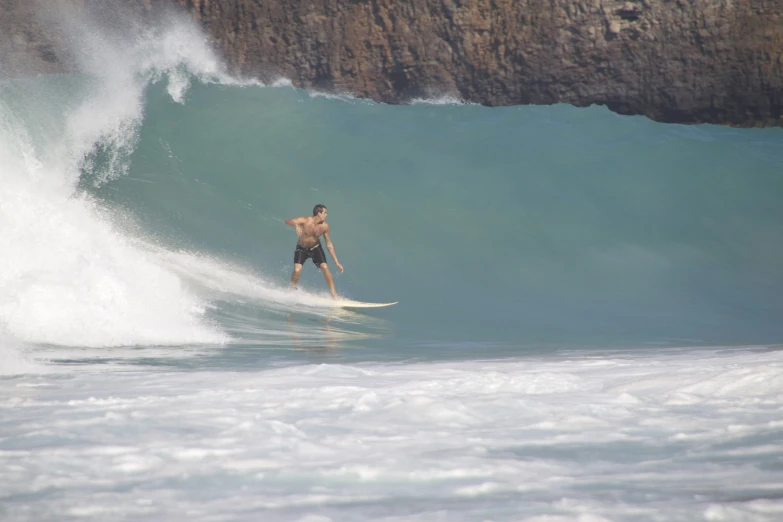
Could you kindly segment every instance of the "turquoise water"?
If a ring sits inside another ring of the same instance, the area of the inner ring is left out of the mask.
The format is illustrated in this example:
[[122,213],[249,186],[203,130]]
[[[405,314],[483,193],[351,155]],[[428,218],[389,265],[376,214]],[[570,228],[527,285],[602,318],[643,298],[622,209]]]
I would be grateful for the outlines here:
[[[669,125],[611,113],[602,107],[534,106],[491,108],[439,100],[396,107],[231,78],[196,27],[175,17],[126,40],[79,16],[61,20],[80,70],[72,75],[0,80],[0,467],[0,518],[13,521],[96,520],[434,521],[583,522],[630,521],[778,521],[782,516],[783,364],[780,355],[783,303],[782,130]],[[283,220],[308,213],[317,202],[327,205],[334,243],[346,273],[336,275],[337,291],[346,298],[399,304],[359,313],[333,307],[320,272],[307,263],[297,292],[288,289],[296,236]]]
[[[103,200],[125,207],[142,222],[144,230],[164,237],[163,243],[180,245],[242,263],[248,270],[283,286],[290,274],[295,236],[281,220],[307,214],[317,202],[327,205],[338,256],[347,268],[336,282],[341,294],[363,301],[400,301],[400,306],[370,313],[387,321],[392,334],[409,342],[476,341],[527,344],[538,342],[590,344],[702,343],[707,344],[778,342],[781,338],[783,251],[779,238],[783,232],[783,211],[777,201],[783,184],[778,174],[783,157],[780,129],[740,130],[708,126],[666,126],[641,118],[617,116],[600,107],[581,109],[568,106],[491,108],[461,105],[384,106],[360,100],[317,97],[289,88],[195,86],[184,105],[172,102],[158,86],[150,90],[146,117],[128,174],[93,191]],[[303,280],[308,289],[322,292],[326,284],[310,264]]]

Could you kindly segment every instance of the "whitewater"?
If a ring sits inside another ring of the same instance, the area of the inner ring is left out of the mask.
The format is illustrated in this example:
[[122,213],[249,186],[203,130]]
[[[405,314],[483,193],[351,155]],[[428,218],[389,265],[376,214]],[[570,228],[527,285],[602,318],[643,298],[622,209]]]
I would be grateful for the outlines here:
[[[448,92],[404,107],[378,104],[343,93],[306,92],[281,79],[272,86],[230,75],[198,27],[174,13],[155,20],[91,18],[65,10],[54,17],[76,71],[60,75],[0,78],[0,516],[10,521],[86,520],[453,521],[776,521],[783,517],[783,321],[782,130],[669,125],[611,113],[603,107],[480,107]],[[311,263],[305,266],[299,292],[288,289],[296,236],[283,220],[308,213],[317,202],[328,206],[333,241],[346,271],[335,278],[343,298],[400,304],[362,314],[333,307],[322,277]]]

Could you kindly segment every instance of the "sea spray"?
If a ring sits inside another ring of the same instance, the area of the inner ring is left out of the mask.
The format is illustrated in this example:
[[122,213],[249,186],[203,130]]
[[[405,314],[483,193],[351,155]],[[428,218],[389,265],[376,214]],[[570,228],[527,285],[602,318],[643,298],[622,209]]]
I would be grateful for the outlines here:
[[176,17],[150,28],[130,23],[134,30],[121,38],[108,33],[85,16],[72,10],[61,17],[58,30],[67,34],[68,51],[78,66],[74,74],[35,80],[35,87],[28,87],[32,80],[4,80],[0,86],[0,247],[0,321],[7,334],[23,342],[89,346],[225,342],[227,335],[204,317],[205,305],[177,276],[158,265],[150,254],[136,247],[116,224],[117,214],[104,208],[78,187],[86,179],[95,186],[125,174],[144,116],[144,95],[148,84],[168,78],[168,92],[175,101],[183,102],[191,77],[212,81],[229,80],[197,27]]

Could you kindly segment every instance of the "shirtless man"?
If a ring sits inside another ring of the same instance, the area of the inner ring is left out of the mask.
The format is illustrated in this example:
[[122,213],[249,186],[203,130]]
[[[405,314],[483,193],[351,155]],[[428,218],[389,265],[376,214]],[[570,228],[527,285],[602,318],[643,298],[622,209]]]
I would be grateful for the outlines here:
[[343,272],[343,267],[338,260],[330,236],[330,226],[325,222],[327,215],[327,210],[324,205],[318,204],[313,208],[313,216],[304,216],[286,220],[285,225],[294,226],[299,237],[295,251],[294,260],[294,270],[291,277],[291,288],[296,288],[304,262],[309,258],[312,258],[313,263],[320,268],[329,287],[333,299],[337,298],[334,282],[326,261],[326,257],[319,239],[322,234],[325,238],[327,247],[338,269]]

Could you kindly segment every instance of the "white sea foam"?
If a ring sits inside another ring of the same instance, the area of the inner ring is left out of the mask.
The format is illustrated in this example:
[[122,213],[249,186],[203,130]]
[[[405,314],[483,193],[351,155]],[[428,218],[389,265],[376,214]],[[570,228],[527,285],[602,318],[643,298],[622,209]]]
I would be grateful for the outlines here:
[[8,334],[2,326],[0,326],[0,375],[10,375],[30,373],[40,373],[48,371],[46,367],[37,363],[30,355],[23,344],[14,337]]
[[[780,409],[783,399],[781,352],[740,350],[690,352],[671,350],[640,355],[602,355],[599,360],[575,352],[569,356],[492,361],[391,365],[314,365],[236,373],[143,373],[75,374],[54,381],[33,377],[0,381],[1,412],[0,483],[7,520],[54,520],[64,513],[96,518],[180,520],[187,513],[199,513],[200,518],[294,520],[318,517],[334,520],[489,520],[506,521],[741,520],[776,521],[780,515],[781,474],[775,463],[782,457]],[[725,387],[739,369],[745,372],[741,391]],[[694,399],[686,405],[677,400],[683,393]]]
[[179,277],[159,266],[149,254],[135,247],[127,234],[117,229],[117,214],[106,211],[76,190],[83,169],[88,170],[95,185],[124,174],[143,116],[144,92],[148,83],[168,77],[169,92],[175,101],[183,102],[191,76],[207,81],[232,82],[194,24],[175,19],[164,27],[140,29],[122,41],[103,32],[101,27],[71,14],[60,21],[79,66],[79,74],[72,79],[81,85],[74,91],[66,79],[50,81],[49,90],[27,91],[11,81],[0,86],[0,252],[0,321],[8,335],[22,342],[88,346],[201,343],[223,343],[228,337],[204,318],[205,303],[184,286]]
[[331,92],[313,89],[308,89],[307,94],[312,98],[322,98],[350,103],[355,103],[359,102],[372,104],[372,101],[359,98],[352,93],[346,92]]
[[473,105],[469,102],[467,102],[459,96],[447,94],[442,94],[440,95],[435,95],[424,98],[414,98],[410,103],[414,105],[420,104],[427,105]]
[[275,87],[293,87],[293,82],[288,78],[282,77],[280,77],[276,79],[270,84],[270,86]]

